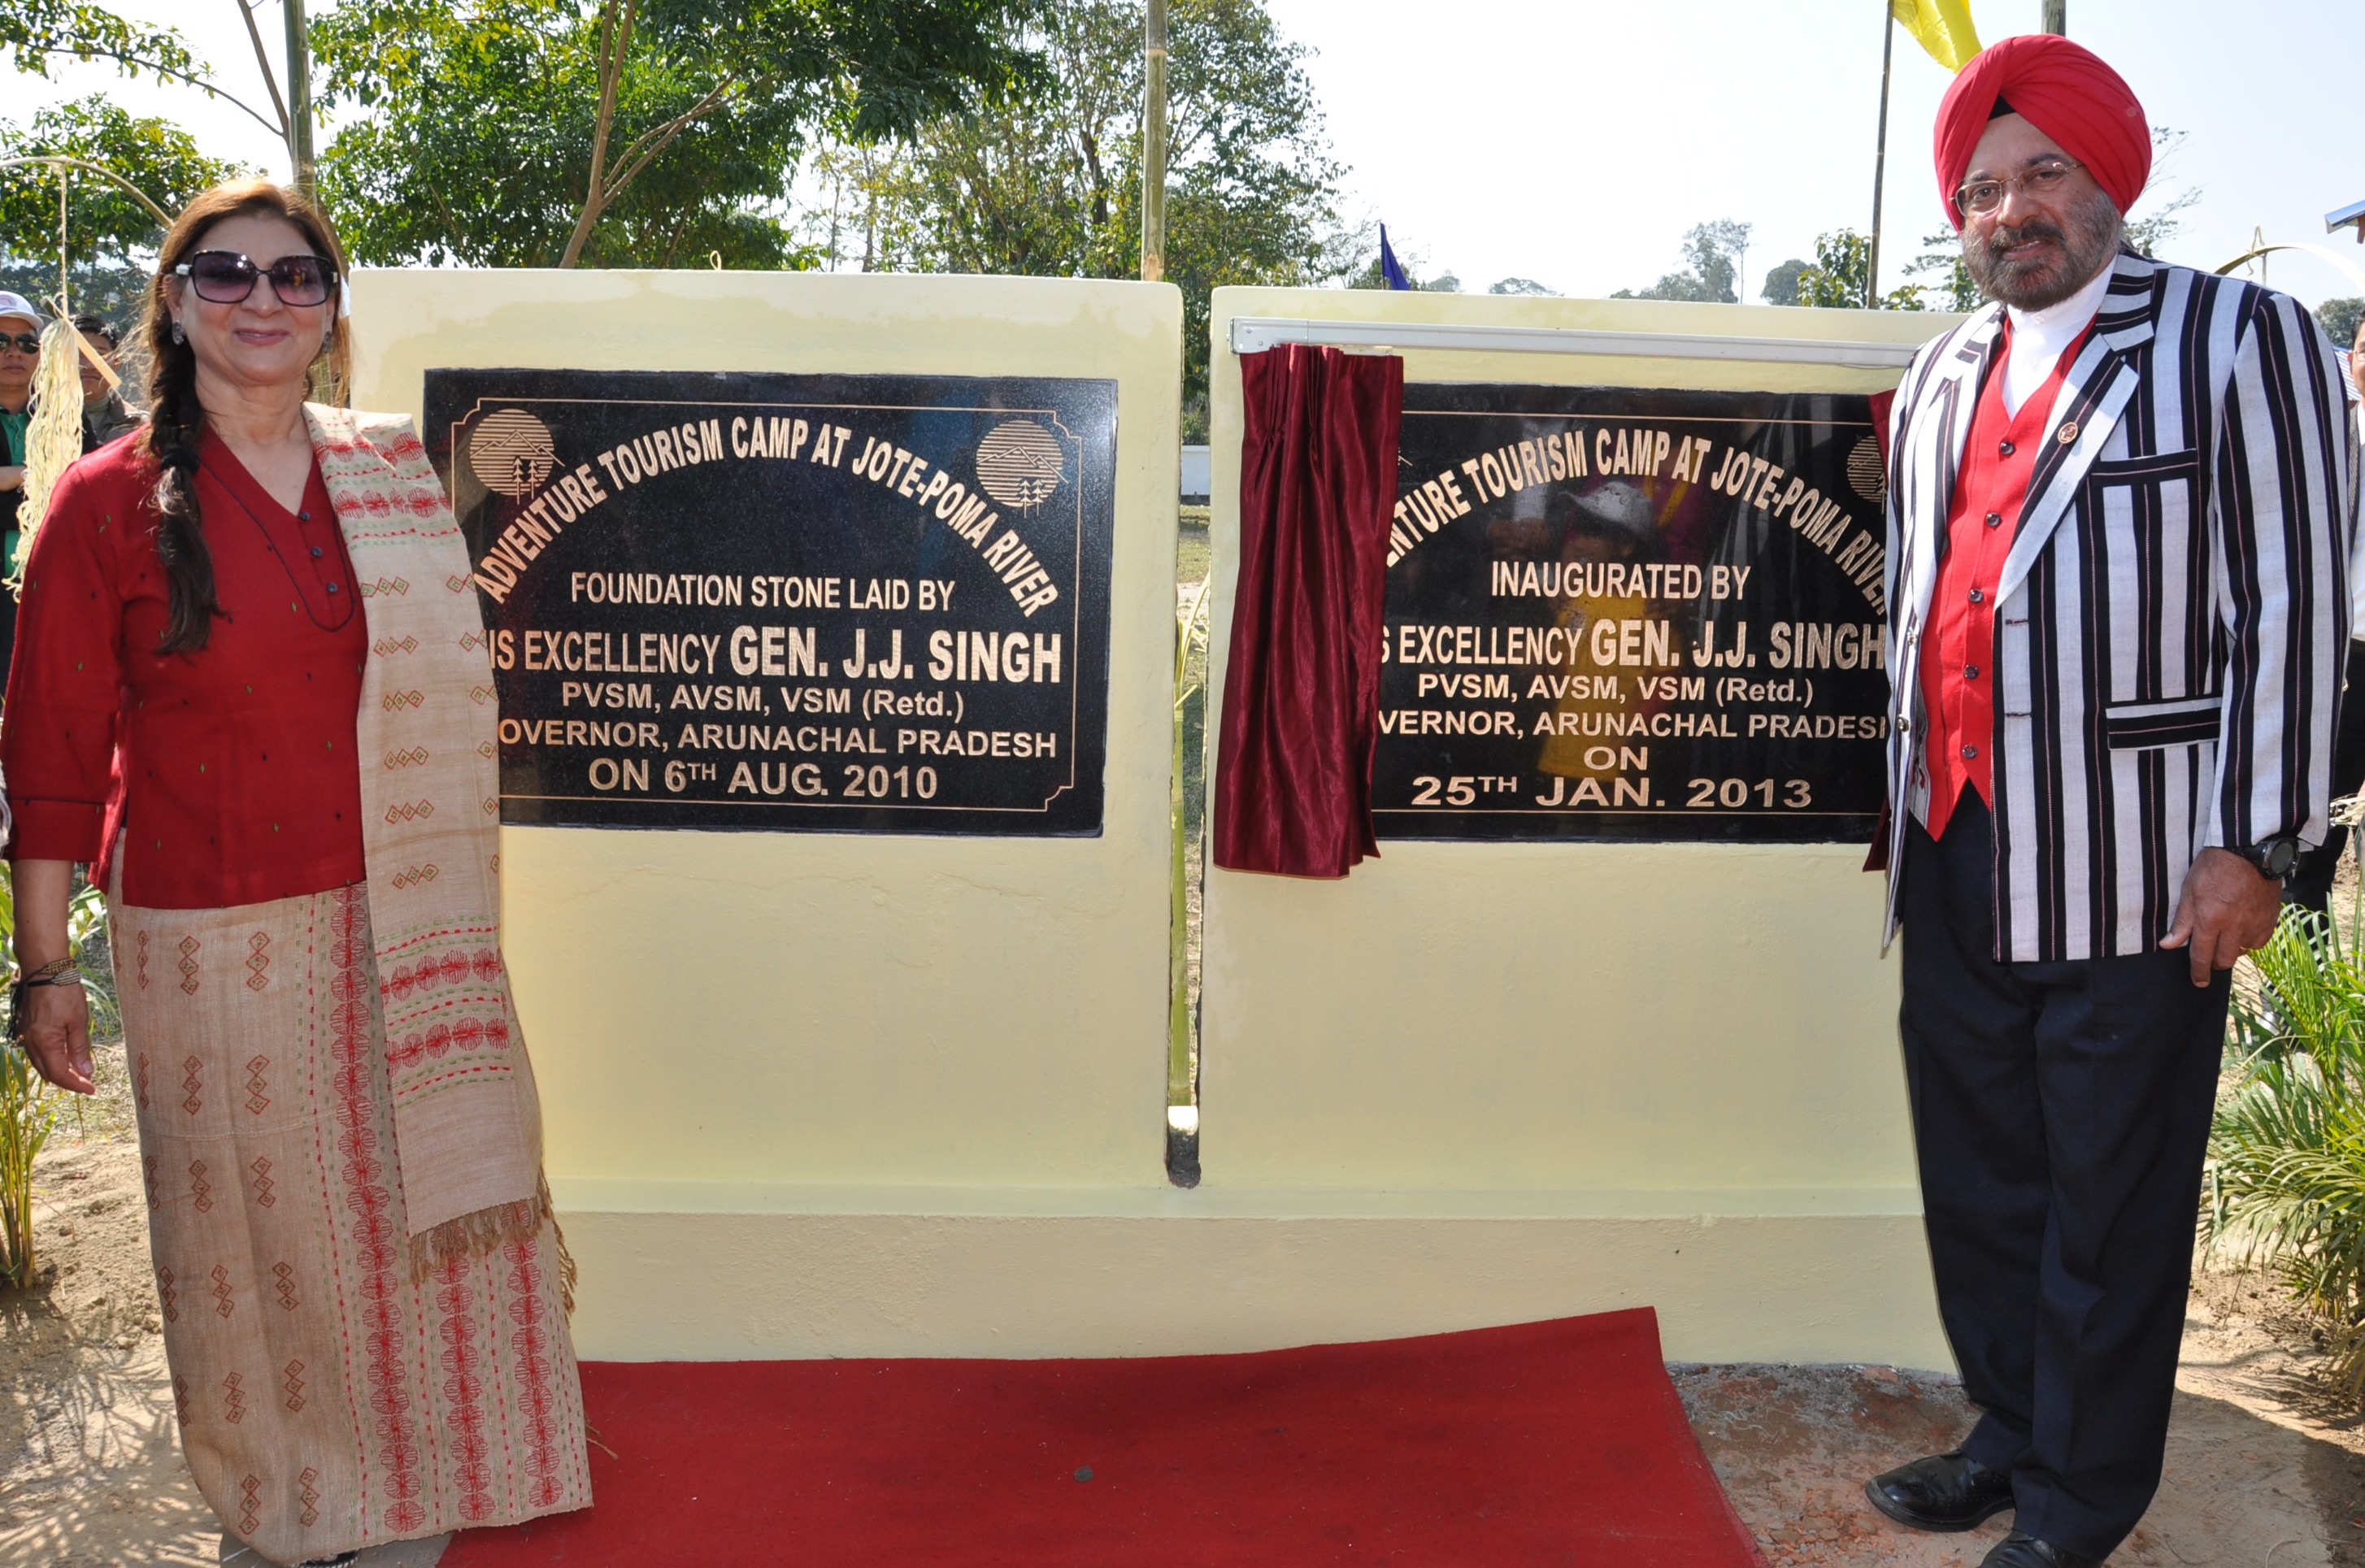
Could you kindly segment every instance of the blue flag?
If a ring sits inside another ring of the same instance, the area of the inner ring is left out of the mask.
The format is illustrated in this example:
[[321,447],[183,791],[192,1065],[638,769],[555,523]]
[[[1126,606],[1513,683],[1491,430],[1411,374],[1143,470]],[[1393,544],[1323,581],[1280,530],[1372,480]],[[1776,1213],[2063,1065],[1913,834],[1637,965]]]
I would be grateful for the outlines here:
[[1388,288],[1392,290],[1412,290],[1413,286],[1390,246],[1385,227],[1383,223],[1380,227],[1380,241],[1379,263],[1381,272]]

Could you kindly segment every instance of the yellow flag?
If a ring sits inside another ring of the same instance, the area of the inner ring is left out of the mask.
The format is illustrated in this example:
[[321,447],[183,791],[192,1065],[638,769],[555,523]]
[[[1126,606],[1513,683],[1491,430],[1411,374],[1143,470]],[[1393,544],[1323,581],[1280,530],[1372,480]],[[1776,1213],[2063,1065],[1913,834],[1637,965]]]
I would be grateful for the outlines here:
[[1968,11],[1967,0],[1890,0],[1890,13],[1937,61],[1952,71],[1959,71],[1982,50]]

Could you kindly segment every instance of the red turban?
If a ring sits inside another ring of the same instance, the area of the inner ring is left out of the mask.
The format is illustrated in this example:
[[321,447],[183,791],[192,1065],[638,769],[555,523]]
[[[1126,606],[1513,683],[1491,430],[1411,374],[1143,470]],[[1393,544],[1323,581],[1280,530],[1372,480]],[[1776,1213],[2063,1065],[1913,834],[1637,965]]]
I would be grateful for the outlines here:
[[1934,140],[1936,172],[1944,206],[1958,230],[1964,222],[1952,199],[1969,167],[1973,152],[2001,99],[2084,166],[2124,215],[2141,194],[2150,171],[2152,150],[2148,124],[2142,107],[2125,81],[2096,54],[2062,36],[2034,34],[2008,37],[1979,53],[1956,74],[1939,108]]

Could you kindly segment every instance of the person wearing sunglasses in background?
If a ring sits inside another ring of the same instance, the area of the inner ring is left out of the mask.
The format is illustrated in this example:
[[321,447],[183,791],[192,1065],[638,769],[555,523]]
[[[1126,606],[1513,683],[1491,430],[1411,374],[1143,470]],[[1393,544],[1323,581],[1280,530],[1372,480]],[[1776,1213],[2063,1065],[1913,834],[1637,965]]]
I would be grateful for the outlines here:
[[[80,367],[84,403],[84,450],[86,454],[136,430],[144,422],[142,417],[127,403],[121,387],[109,388],[96,365],[84,357]],[[119,336],[111,322],[93,312],[73,316],[73,324],[84,340],[112,365],[118,365]]]
[[106,890],[159,1294],[184,1451],[199,1490],[225,1525],[224,1562],[346,1562],[377,1546],[588,1506],[581,1399],[565,1311],[571,1272],[541,1178],[540,1109],[499,948],[494,709],[483,702],[485,629],[465,545],[409,420],[305,402],[314,368],[344,364],[340,250],[323,216],[298,196],[259,179],[215,188],[189,204],[164,240],[143,323],[150,426],[74,464],[34,536],[0,744],[9,795],[22,1041],[39,1073],[73,1093],[93,1091],[87,1011],[67,939],[68,897],[77,862]]
[[2149,1506],[2161,1473],[2234,963],[2270,938],[2296,853],[2325,834],[2335,712],[2349,627],[2346,575],[2358,451],[2331,343],[2298,301],[2249,283],[2155,262],[2124,246],[2124,217],[2149,177],[2150,121],[2119,73],[2068,38],[2034,34],[2002,39],[1958,73],[1938,112],[1935,171],[1972,275],[1993,302],[1918,352],[1893,405],[1889,504],[1889,937],[1902,932],[1900,1033],[1936,1300],[1978,1420],[1956,1449],[1889,1470],[1866,1484],[1872,1506],[1913,1529],[1959,1531],[2011,1508],[2013,1529],[1981,1559],[1986,1568],[2090,1568],[2112,1554]]

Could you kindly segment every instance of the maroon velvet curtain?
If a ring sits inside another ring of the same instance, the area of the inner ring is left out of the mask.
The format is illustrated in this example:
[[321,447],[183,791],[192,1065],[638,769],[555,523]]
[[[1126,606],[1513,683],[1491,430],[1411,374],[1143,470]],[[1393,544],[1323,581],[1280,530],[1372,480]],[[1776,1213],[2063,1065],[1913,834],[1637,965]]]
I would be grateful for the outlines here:
[[1370,782],[1376,736],[1386,544],[1395,486],[1403,383],[1402,360],[1290,344],[1241,358],[1245,420],[1241,471],[1241,554],[1225,686],[1213,818],[1215,862],[1231,868],[1336,879],[1376,848],[1370,811]]

